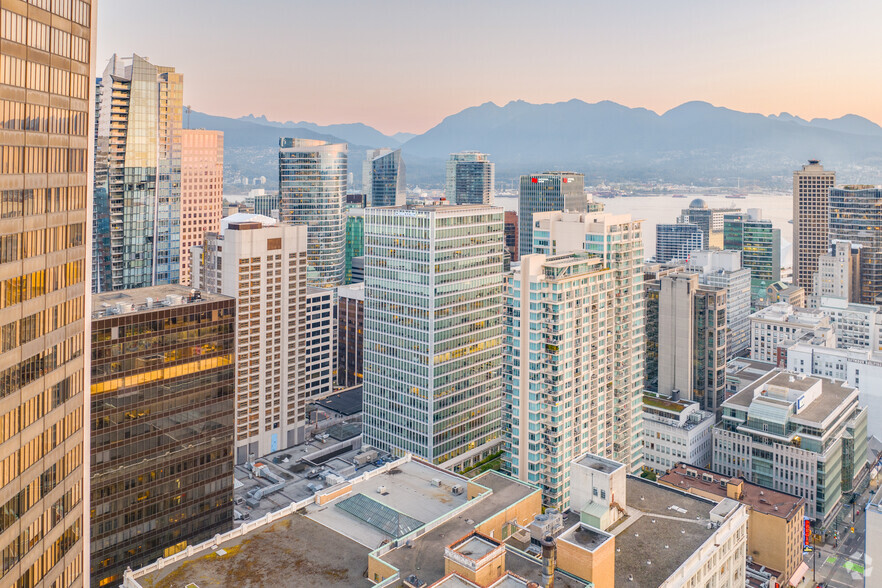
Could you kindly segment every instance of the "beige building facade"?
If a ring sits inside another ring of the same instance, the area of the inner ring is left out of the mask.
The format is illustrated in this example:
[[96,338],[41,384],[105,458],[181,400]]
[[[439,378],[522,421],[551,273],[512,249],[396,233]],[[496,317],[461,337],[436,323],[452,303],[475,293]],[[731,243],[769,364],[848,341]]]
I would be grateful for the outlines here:
[[828,228],[829,224],[829,189],[835,186],[835,171],[825,170],[818,160],[809,160],[808,164],[793,172],[793,278],[796,285],[802,287],[808,292],[812,291],[814,274],[818,269],[818,261],[821,256],[827,254],[829,250]]
[[219,231],[222,212],[224,150],[223,131],[183,129],[182,133],[181,170],[180,269],[180,284],[190,285],[190,251],[193,246],[201,245],[206,233]]

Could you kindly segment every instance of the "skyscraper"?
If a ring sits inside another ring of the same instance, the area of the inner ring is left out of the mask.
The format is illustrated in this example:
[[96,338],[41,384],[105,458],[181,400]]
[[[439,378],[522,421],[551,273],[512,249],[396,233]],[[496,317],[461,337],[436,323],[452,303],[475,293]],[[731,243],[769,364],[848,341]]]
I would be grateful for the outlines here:
[[307,272],[307,227],[283,225],[268,217],[239,213],[222,220],[220,233],[207,233],[203,246],[193,248],[192,284],[194,288],[236,297],[237,310],[236,453],[236,463],[245,463],[251,456],[258,457],[303,441],[305,437],[306,324]]
[[724,245],[724,216],[739,212],[737,208],[711,209],[703,199],[697,198],[691,201],[689,208],[682,209],[678,222],[697,225],[702,231],[702,249],[722,249]]
[[579,173],[551,171],[532,175],[522,175],[520,179],[519,202],[519,240],[520,256],[533,253],[533,213],[552,211],[586,212],[588,205],[587,197],[584,192],[584,174]]
[[96,124],[95,189],[96,229],[106,228],[106,233],[95,232],[98,276],[96,282],[98,291],[116,290],[179,282],[180,270],[180,221],[183,76],[169,67],[157,66],[137,55],[132,56],[130,65],[124,65],[124,60],[114,54],[96,86]]
[[687,260],[692,251],[703,249],[704,235],[699,225],[680,223],[676,224],[658,224],[656,228],[656,250],[655,261],[659,263],[667,263],[673,260]]
[[343,211],[347,184],[347,154],[348,148],[346,144],[330,144],[324,141],[294,138],[281,138],[279,153],[280,215],[282,222],[290,224],[304,224],[308,226],[308,255],[309,269],[308,278],[310,285],[321,287],[333,287],[343,283],[345,268],[345,219]]
[[180,239],[180,284],[190,285],[190,251],[193,246],[202,244],[206,233],[219,231],[222,211],[223,183],[223,132],[200,129],[196,130],[184,129],[182,133],[181,166],[181,200]]
[[364,318],[364,283],[360,282],[349,286],[342,286],[337,288],[338,303],[338,350],[337,385],[347,387],[355,386],[361,384],[364,370],[363,366]]
[[2,489],[2,579],[5,586],[78,586],[85,585],[84,552],[88,547],[88,514],[84,514],[86,445],[89,399],[84,390],[87,384],[89,327],[88,241],[92,150],[90,121],[95,17],[91,2],[79,0],[68,2],[3,2],[0,12],[0,99],[3,107],[0,140],[0,307],[0,396],[3,400],[0,448],[0,485]]
[[882,228],[882,189],[871,186],[846,186],[842,188],[830,188],[829,193],[829,237],[831,241],[850,241],[852,245],[859,245],[859,294],[856,298],[857,302],[865,304],[877,304],[882,302]]
[[611,445],[613,458],[628,465],[629,471],[638,471],[642,463],[642,443],[640,436],[642,417],[640,409],[644,375],[644,305],[642,220],[633,220],[630,214],[578,213],[544,212],[533,215],[533,248],[539,253],[547,255],[561,255],[568,252],[585,250],[604,260],[605,266],[612,270],[612,283],[617,295],[611,309],[606,308],[601,313],[614,320],[613,345],[612,389],[614,401],[611,422],[606,423],[606,443]]
[[479,204],[490,205],[493,197],[495,177],[495,164],[490,161],[487,154],[474,151],[451,153],[447,163],[446,178],[446,199],[453,204]]
[[613,444],[617,439],[615,424],[617,397],[613,380],[607,376],[614,371],[616,362],[613,310],[620,300],[615,294],[613,272],[602,257],[582,251],[555,256],[532,254],[523,257],[519,268],[506,278],[505,323],[507,333],[504,356],[503,447],[503,470],[517,478],[542,487],[544,506],[563,510],[570,507],[569,465],[572,459],[587,452],[606,457],[613,457]]
[[352,270],[353,258],[364,256],[364,208],[348,208],[345,212],[346,220],[345,239],[346,237],[345,250],[345,269],[344,284],[350,284],[357,280],[353,280]]
[[394,150],[384,148],[368,150],[363,165],[363,190],[365,194],[366,206],[397,206],[406,204],[406,177],[405,166],[400,149]]
[[691,253],[685,270],[698,273],[700,284],[708,286],[723,288],[726,290],[726,354],[728,360],[749,348],[749,316],[751,312],[751,271],[741,265],[741,251],[707,251],[703,250]]
[[811,294],[813,285],[813,274],[818,270],[818,258],[829,251],[828,225],[829,221],[828,193],[835,183],[835,172],[825,170],[818,160],[809,160],[808,164],[793,173],[793,277],[795,285],[804,288],[807,294]]
[[179,284],[97,294],[92,300],[91,465],[91,586],[119,586],[126,566],[135,569],[233,528],[233,440],[235,389],[235,299],[212,294],[191,295],[190,289]]
[[366,209],[365,237],[364,382],[364,440],[372,446],[388,451],[412,453],[448,468],[460,468],[496,451],[500,443],[502,388],[502,303],[503,209],[480,205],[416,206]]
[[519,253],[518,216],[516,211],[505,211],[504,216],[505,247],[508,251],[511,257],[511,261],[519,261]]
[[773,227],[771,220],[762,220],[762,211],[758,209],[749,209],[746,214],[742,213],[727,215],[724,221],[725,249],[741,251],[741,265],[751,271],[751,294],[756,299],[770,285],[781,280],[781,230]]

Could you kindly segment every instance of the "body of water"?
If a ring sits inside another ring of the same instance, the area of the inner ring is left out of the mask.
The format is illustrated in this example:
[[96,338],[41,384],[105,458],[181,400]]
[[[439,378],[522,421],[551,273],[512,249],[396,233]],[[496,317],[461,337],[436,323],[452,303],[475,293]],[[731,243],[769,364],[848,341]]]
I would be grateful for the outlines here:
[[[647,259],[655,254],[656,224],[675,223],[677,218],[694,198],[703,198],[710,208],[737,208],[745,211],[750,208],[760,208],[764,218],[772,221],[774,227],[781,229],[782,239],[782,266],[790,266],[792,258],[791,249],[793,225],[789,222],[792,218],[792,194],[750,194],[742,199],[733,199],[715,195],[708,196],[691,194],[684,198],[674,198],[670,196],[652,197],[621,197],[596,200],[605,204],[605,212],[616,214],[630,213],[633,217],[644,220],[643,227],[645,254]],[[518,211],[518,198],[497,196],[494,204],[508,210]]]

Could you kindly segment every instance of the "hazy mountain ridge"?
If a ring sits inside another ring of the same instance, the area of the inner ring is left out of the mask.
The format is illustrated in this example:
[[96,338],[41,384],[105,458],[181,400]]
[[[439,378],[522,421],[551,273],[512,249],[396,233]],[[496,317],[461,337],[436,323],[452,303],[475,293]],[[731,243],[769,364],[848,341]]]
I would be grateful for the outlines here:
[[[565,102],[538,105],[516,100],[502,106],[489,102],[450,115],[433,128],[401,144],[407,163],[408,184],[442,185],[445,171],[444,162],[451,151],[477,150],[489,153],[497,166],[497,178],[502,180],[545,169],[570,169],[586,173],[592,179],[624,180],[657,179],[682,182],[713,183],[725,178],[787,183],[793,170],[809,158],[819,158],[846,181],[879,182],[882,177],[882,127],[853,113],[836,119],[804,119],[785,113],[767,116],[733,110],[698,101],[688,102],[660,114],[644,108],[631,108],[607,100],[591,104],[575,99]],[[199,126],[227,131],[228,162],[250,175],[277,175],[267,155],[276,149],[279,135],[350,142],[350,168],[358,186],[364,150],[370,147],[397,146],[394,142],[408,135],[387,136],[362,123],[321,126],[310,123],[279,123],[251,115],[236,119],[192,113]],[[246,171],[249,151],[255,149],[266,154],[252,162],[264,171]]]

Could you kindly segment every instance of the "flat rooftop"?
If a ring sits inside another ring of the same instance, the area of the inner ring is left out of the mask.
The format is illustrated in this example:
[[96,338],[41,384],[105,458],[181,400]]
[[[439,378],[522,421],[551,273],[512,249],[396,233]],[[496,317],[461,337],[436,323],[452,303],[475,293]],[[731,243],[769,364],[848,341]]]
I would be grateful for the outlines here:
[[628,476],[626,483],[627,498],[626,505],[627,515],[608,531],[615,534],[616,558],[615,576],[617,586],[659,586],[665,581],[704,543],[714,534],[715,528],[707,529],[711,511],[716,506],[715,502],[678,491],[638,477]]
[[[739,392],[730,397],[724,402],[723,407],[729,406],[745,410],[749,408],[754,399],[757,390],[763,386],[772,385],[802,391],[806,390],[819,381],[823,382],[821,394],[798,413],[790,418],[797,421],[816,423],[822,423],[833,415],[836,410],[853,394],[857,394],[857,390],[842,382],[826,378],[811,376],[799,377],[790,373],[777,369],[752,382]],[[764,401],[776,400],[772,397],[764,397]]]
[[305,586],[320,586],[324,588],[347,588],[370,585],[364,575],[367,568],[368,548],[304,516],[293,514],[272,524],[258,528],[238,538],[221,544],[220,550],[202,553],[137,579],[144,588],[180,588],[191,583],[201,587],[216,586],[234,586],[240,588],[256,588],[268,586],[288,588],[301,588]]
[[[475,503],[454,518],[414,539],[412,548],[398,547],[385,554],[381,559],[399,570],[402,578],[414,575],[430,585],[445,576],[444,555],[445,548],[454,541],[473,531],[477,525],[492,516],[539,490],[532,486],[489,470],[472,481],[493,491],[489,496]],[[420,520],[432,520],[425,515],[419,515]],[[506,556],[507,568],[511,557],[507,552]],[[521,575],[518,571],[509,567],[512,571]]]
[[[663,476],[659,477],[659,483],[669,485],[688,492],[692,488],[718,497],[722,499],[727,498],[727,489],[726,485],[729,481],[742,483],[742,495],[738,502],[748,505],[755,511],[789,520],[800,512],[805,502],[803,498],[775,490],[765,488],[739,478],[731,478],[709,470],[686,464],[678,463]],[[696,472],[695,476],[689,474],[690,470]]]
[[345,416],[350,416],[362,412],[363,404],[363,387],[359,385],[331,395],[315,401],[315,404],[321,407]]
[[625,466],[621,463],[594,455],[585,454],[575,462],[580,465],[605,473],[611,473]]
[[497,548],[501,545],[476,535],[469,537],[465,540],[452,547],[454,551],[473,560],[478,560]]
[[192,304],[229,300],[235,300],[228,296],[210,293],[203,290],[195,290],[187,286],[176,284],[170,285],[154,286],[134,289],[104,292],[92,295],[92,318],[102,318],[111,316],[144,312],[153,312],[170,308]]
[[560,534],[557,539],[564,540],[579,546],[589,551],[593,552],[613,536],[591,527],[582,523],[577,524]]
[[[356,483],[349,494],[323,505],[310,505],[307,509],[307,517],[373,550],[385,542],[396,538],[342,508],[337,508],[337,504],[358,494],[362,494],[379,504],[422,523],[428,523],[466,503],[466,479],[460,476],[421,462],[410,461],[384,473]],[[443,569],[443,550],[454,538],[463,536],[471,529],[467,529],[457,536],[448,535],[448,540],[433,555],[441,561]],[[465,491],[457,496],[451,492],[454,485],[461,485]],[[438,480],[441,486],[435,486],[432,480]]]

